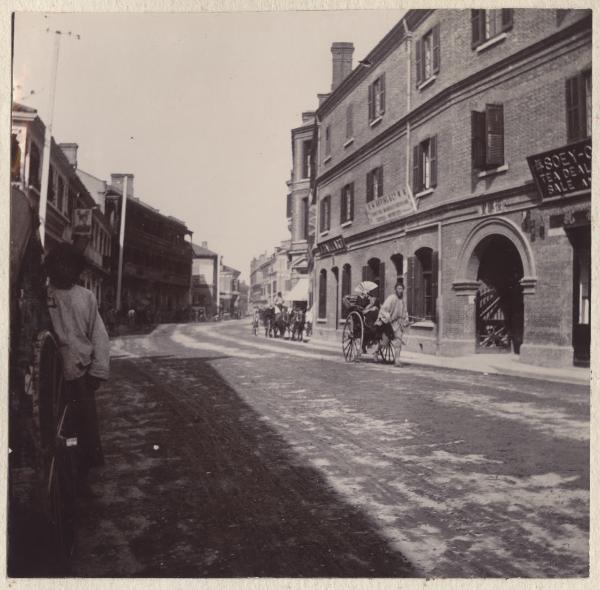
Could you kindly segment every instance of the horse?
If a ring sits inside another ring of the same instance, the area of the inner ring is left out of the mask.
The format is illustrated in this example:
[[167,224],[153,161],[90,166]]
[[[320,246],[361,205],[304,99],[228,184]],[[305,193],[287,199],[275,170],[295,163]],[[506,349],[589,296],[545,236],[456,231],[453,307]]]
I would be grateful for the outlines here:
[[275,317],[275,308],[268,307],[263,310],[262,319],[265,330],[265,337],[272,337],[273,329],[273,321]]
[[291,339],[296,341],[296,336],[299,341],[303,341],[303,334],[305,326],[305,312],[301,309],[293,309],[290,320],[291,332]]
[[275,316],[272,323],[273,327],[273,332],[275,338],[278,334],[278,332],[281,337],[285,337],[286,332],[289,328],[290,321],[290,317],[287,309],[284,305],[281,309],[275,307]]

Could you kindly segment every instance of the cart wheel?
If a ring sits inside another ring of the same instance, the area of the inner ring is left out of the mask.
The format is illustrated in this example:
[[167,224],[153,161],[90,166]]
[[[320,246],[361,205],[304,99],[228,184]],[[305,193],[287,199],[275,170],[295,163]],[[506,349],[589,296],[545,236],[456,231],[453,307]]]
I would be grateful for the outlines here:
[[364,335],[364,327],[362,317],[356,312],[351,312],[346,319],[343,331],[342,340],[344,358],[348,362],[354,361],[360,356]]
[[390,340],[386,338],[385,341],[380,343],[379,353],[382,359],[385,364],[392,364],[395,362],[396,352]]
[[74,434],[72,410],[64,395],[61,359],[53,335],[45,330],[39,333],[34,346],[34,356],[32,381],[33,415],[36,434],[36,449],[38,457],[38,471],[41,482],[42,502],[53,545],[50,549],[55,559],[55,566],[62,571],[66,571],[74,544],[75,498],[75,463],[76,439]]

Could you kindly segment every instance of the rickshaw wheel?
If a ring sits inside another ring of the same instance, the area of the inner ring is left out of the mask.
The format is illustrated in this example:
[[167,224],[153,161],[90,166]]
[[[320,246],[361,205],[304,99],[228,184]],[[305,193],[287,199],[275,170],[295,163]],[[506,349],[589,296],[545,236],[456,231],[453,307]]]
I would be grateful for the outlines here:
[[342,337],[342,344],[344,357],[347,362],[356,361],[360,355],[362,347],[364,335],[364,326],[362,317],[357,312],[353,311],[347,317],[344,326]]
[[76,438],[74,438],[72,408],[65,397],[61,360],[55,340],[50,331],[44,330],[38,334],[35,344],[32,383],[33,418],[37,433],[36,441],[43,507],[52,542],[51,549],[55,558],[55,566],[61,571],[66,571],[74,545],[75,521],[75,464]]
[[394,364],[396,356],[396,352],[390,340],[385,337],[380,343],[379,353],[383,362],[386,364]]

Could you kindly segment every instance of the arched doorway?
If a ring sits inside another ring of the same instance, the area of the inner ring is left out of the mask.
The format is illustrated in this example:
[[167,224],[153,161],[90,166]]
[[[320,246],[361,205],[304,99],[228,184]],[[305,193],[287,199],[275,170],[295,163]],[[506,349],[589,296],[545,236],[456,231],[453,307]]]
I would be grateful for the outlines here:
[[523,264],[518,250],[510,239],[503,235],[493,234],[483,239],[475,248],[474,255],[479,261],[479,267],[477,273],[478,288],[475,303],[477,348],[479,352],[513,351],[518,354],[523,338],[524,315],[523,308],[523,289],[520,282],[524,275]]

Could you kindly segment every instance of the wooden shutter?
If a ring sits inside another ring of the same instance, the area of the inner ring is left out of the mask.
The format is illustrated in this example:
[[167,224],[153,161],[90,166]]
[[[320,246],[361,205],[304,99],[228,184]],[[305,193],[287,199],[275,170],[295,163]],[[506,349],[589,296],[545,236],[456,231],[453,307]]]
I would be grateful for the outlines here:
[[472,38],[472,46],[473,48],[477,46],[482,43],[485,39],[485,10],[471,10]]
[[486,131],[487,135],[486,154],[486,164],[490,167],[499,166],[504,164],[504,139],[503,116],[503,105],[499,104],[488,104],[486,107]]
[[415,259],[414,255],[407,258],[407,283],[406,287],[407,305],[409,315],[414,317],[416,316],[415,305]]
[[346,220],[347,205],[346,204],[346,187],[341,188],[340,207],[340,223],[344,223]]
[[582,135],[580,127],[581,116],[580,111],[581,102],[580,98],[579,75],[566,80],[566,102],[567,124],[567,142],[570,143],[580,139]]
[[513,24],[513,9],[501,9],[501,27],[502,31],[506,31],[512,28]]
[[369,269],[368,265],[362,267],[362,281],[369,280]]
[[485,168],[486,158],[485,124],[485,113],[475,111],[471,111],[471,126],[472,160],[474,168],[480,170]]
[[431,188],[435,188],[437,185],[437,135],[431,137],[429,141],[430,153],[430,176]]
[[326,318],[327,291],[327,276],[326,271],[322,270],[320,273],[319,290],[319,303],[318,318]]
[[381,166],[377,168],[378,182],[378,192],[377,197],[381,197],[382,196],[384,192],[383,185],[384,180],[383,179],[383,166]]
[[437,300],[439,287],[438,282],[439,255],[438,251],[433,251],[432,254],[431,264],[432,280],[431,282],[432,286],[432,318],[434,322],[437,321]]
[[349,139],[353,137],[353,104],[348,104],[346,111],[346,139]]
[[368,120],[371,121],[375,118],[374,111],[374,89],[373,84],[372,84],[368,86]]
[[422,185],[422,173],[421,164],[420,149],[420,145],[415,145],[413,148],[413,193],[416,194],[421,191]]
[[380,261],[379,270],[379,291],[378,295],[381,304],[385,299],[385,263]]
[[326,216],[327,224],[326,229],[328,230],[330,229],[331,221],[331,198],[329,195],[326,199]]
[[439,72],[440,66],[440,25],[438,24],[434,26],[432,33],[433,52],[433,73],[435,74]]
[[366,180],[366,198],[367,202],[368,202],[372,201],[374,197],[373,190],[373,183],[372,181],[373,171],[371,171],[367,173]]
[[354,217],[354,183],[352,182],[349,186],[349,200],[348,205],[349,209],[348,214],[348,219],[353,221]]
[[417,39],[415,46],[416,71],[416,86],[418,87],[423,80],[423,75],[422,71],[423,63],[423,58],[422,53],[423,43],[422,39]]
[[376,115],[380,115],[384,114],[385,110],[385,73],[381,75],[380,80],[380,85],[379,89],[380,97],[380,112]]

